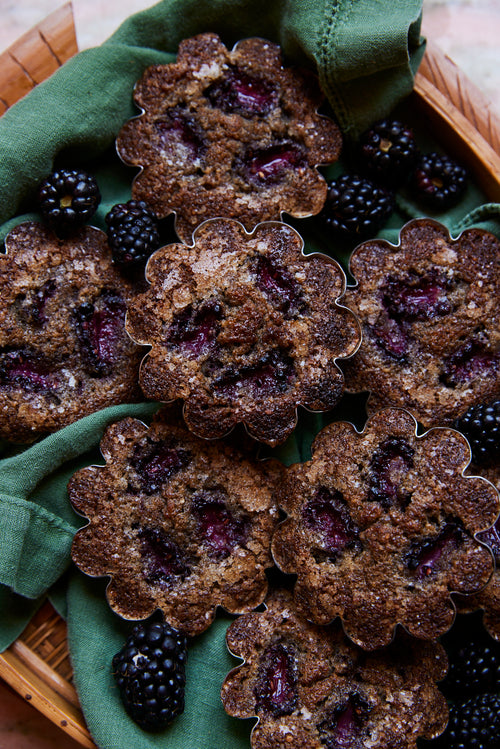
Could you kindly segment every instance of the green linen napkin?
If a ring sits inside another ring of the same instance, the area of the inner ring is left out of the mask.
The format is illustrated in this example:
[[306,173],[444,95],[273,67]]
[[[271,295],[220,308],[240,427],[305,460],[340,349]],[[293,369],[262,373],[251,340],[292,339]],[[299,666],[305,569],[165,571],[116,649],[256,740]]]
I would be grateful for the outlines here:
[[[180,39],[205,31],[216,31],[229,47],[243,37],[258,35],[280,43],[289,62],[316,66],[332,110],[348,139],[353,138],[373,120],[392,111],[410,91],[425,46],[420,36],[421,0],[402,0],[398,3],[374,0],[166,0],[128,19],[104,45],[79,54],[0,118],[0,241],[15,224],[32,217],[34,188],[55,164],[82,165],[95,173],[104,198],[93,223],[104,228],[104,217],[111,205],[130,198],[131,171],[119,163],[112,144],[122,124],[136,113],[131,88],[148,65],[173,61]],[[224,637],[231,618],[221,613],[207,632],[190,643],[185,713],[173,726],[155,737],[140,731],[124,713],[110,675],[110,661],[133,626],[111,613],[105,598],[105,581],[86,578],[70,566],[70,546],[75,530],[86,522],[68,506],[66,484],[78,467],[102,461],[97,447],[106,425],[128,414],[148,421],[157,404],[136,404],[115,407],[87,417],[26,449],[5,447],[0,472],[0,649],[6,648],[18,635],[46,595],[67,615],[69,642],[79,696],[92,735],[101,749],[146,749],[162,746],[172,749],[242,749],[247,746],[252,721],[238,721],[224,714],[218,694],[223,677],[236,663],[225,648]],[[346,396],[335,411],[322,415],[300,410],[298,428],[285,445],[272,452],[286,463],[307,459],[314,434],[331,419],[346,418],[361,428],[364,417],[363,399]],[[472,224],[500,233],[500,206],[484,203],[484,197],[472,186],[460,207],[439,218],[455,233]],[[401,224],[421,211],[402,195],[396,213],[382,235],[395,242]],[[306,239],[306,250],[332,251],[311,220],[295,223]],[[331,252],[346,266],[352,245]]]

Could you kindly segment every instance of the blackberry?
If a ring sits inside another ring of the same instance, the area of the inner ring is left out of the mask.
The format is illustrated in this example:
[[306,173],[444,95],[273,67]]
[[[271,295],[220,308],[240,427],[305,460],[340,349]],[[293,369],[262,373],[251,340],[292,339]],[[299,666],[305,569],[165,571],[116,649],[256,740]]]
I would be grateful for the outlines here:
[[100,192],[95,177],[84,171],[64,169],[60,169],[53,172],[40,183],[37,195],[37,200],[40,212],[44,221],[61,237],[67,236],[87,222],[94,214],[101,200]]
[[394,200],[391,192],[364,177],[348,174],[335,179],[329,183],[326,201],[320,217],[324,224],[336,234],[342,235],[353,238],[362,239],[375,235],[390,217],[394,208]]
[[385,185],[396,186],[403,183],[410,175],[416,163],[418,156],[418,149],[411,129],[399,121],[390,119],[384,119],[377,122],[360,137],[359,144],[359,158],[362,167],[372,179]]
[[416,200],[432,210],[441,211],[455,206],[461,199],[467,187],[467,172],[463,167],[449,157],[435,153],[429,153],[421,156],[416,165],[411,179],[411,192]]
[[492,694],[482,694],[463,702],[458,702],[451,706],[448,726],[436,745],[442,746],[448,749],[498,749],[500,742],[499,736],[500,728],[500,695]]
[[480,465],[486,465],[497,460],[500,456],[500,398],[488,404],[480,404],[472,406],[455,422],[455,427],[466,436],[471,447],[473,463]]
[[107,232],[109,243],[115,263],[122,267],[138,266],[144,264],[154,250],[158,248],[160,243],[157,220],[156,216],[144,201],[131,200],[125,203],[116,204],[106,216],[105,220],[108,227]]
[[184,711],[185,667],[187,655],[186,638],[182,633],[163,622],[139,623],[133,630],[122,649],[113,657],[112,665],[113,675],[117,684],[124,707],[131,718],[143,729],[149,731],[161,730]]
[[467,695],[472,695],[500,690],[500,644],[486,636],[480,641],[464,642],[461,646],[448,650],[449,662],[449,669],[446,677],[442,684],[442,688],[445,693]]

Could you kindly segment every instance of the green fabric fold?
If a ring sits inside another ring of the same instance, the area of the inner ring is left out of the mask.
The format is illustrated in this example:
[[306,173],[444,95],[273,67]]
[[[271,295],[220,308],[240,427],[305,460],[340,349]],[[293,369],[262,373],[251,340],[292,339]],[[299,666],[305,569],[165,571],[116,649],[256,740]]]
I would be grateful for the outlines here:
[[98,446],[104,430],[107,425],[127,415],[148,418],[158,408],[158,404],[146,403],[110,407],[87,417],[49,436],[22,452],[0,462],[0,583],[23,597],[35,599],[43,596],[69,566],[72,539],[76,530],[87,522],[70,508],[66,488],[70,478],[77,469],[94,461],[101,461]]
[[351,0],[338,0],[334,3],[327,3],[319,54],[319,77],[345,138],[356,138],[370,123],[384,115],[407,96],[409,84],[426,49],[420,34],[421,5],[419,1],[389,4],[383,0],[374,0],[368,3]]
[[231,718],[224,711],[220,697],[221,684],[227,673],[241,662],[229,654],[225,642],[225,633],[233,618],[221,611],[209,630],[189,643],[186,677],[186,710],[170,726],[156,734],[149,734],[139,729],[123,710],[116,685],[112,676],[111,663],[113,656],[123,645],[135,622],[125,622],[111,612],[105,600],[105,581],[91,580],[75,573],[70,579],[68,590],[68,641],[75,668],[75,683],[90,731],[97,745],[105,749],[155,749],[161,747],[168,749],[244,749],[249,746],[249,734],[254,721]]
[[[0,545],[2,557],[2,563],[0,571],[0,583],[29,598],[36,598],[42,595],[50,584],[59,578],[68,565],[71,543],[77,526],[70,524],[34,503],[15,497],[0,494]],[[50,573],[40,575],[40,570]]]

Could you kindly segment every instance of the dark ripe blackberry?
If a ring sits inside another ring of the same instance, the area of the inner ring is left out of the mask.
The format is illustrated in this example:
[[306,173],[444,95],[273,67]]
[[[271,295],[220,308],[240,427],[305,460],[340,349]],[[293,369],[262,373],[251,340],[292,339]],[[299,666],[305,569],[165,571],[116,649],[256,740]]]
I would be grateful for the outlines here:
[[368,175],[377,182],[394,187],[401,184],[408,179],[418,158],[418,149],[411,129],[399,121],[390,119],[384,119],[377,122],[361,136],[359,143],[359,157],[361,165]]
[[139,623],[133,630],[122,649],[113,657],[112,670],[125,709],[134,722],[146,731],[157,731],[162,729],[184,711],[185,669],[187,654],[186,637],[180,632],[163,622]]
[[37,201],[43,220],[61,237],[67,236],[86,223],[94,214],[101,200],[100,192],[95,178],[86,172],[78,170],[61,169],[53,172],[41,182],[37,195]]
[[463,643],[456,647],[447,649],[449,660],[449,667],[447,675],[441,686],[442,690],[447,694],[469,696],[481,693],[500,691],[500,643],[496,642],[485,633],[482,639]]
[[107,233],[109,243],[115,263],[122,267],[129,267],[143,265],[152,253],[159,247],[160,241],[158,229],[157,217],[144,201],[131,200],[125,203],[116,204],[106,216],[105,220],[108,226]]
[[394,206],[394,200],[391,192],[367,179],[356,175],[344,175],[329,183],[327,197],[323,210],[319,215],[324,224],[336,234],[361,240],[375,235],[387,221],[392,213]]
[[441,736],[437,745],[451,749],[497,749],[500,745],[500,695],[492,694],[482,694],[463,702],[457,702],[451,706],[448,726],[445,732]]
[[449,157],[435,153],[429,153],[421,156],[415,167],[410,185],[413,196],[416,200],[432,210],[439,211],[445,210],[454,206],[460,201],[467,187],[467,173],[465,169]]
[[490,403],[471,406],[455,423],[455,427],[466,436],[471,447],[473,462],[479,465],[487,465],[498,460],[500,456],[500,398]]

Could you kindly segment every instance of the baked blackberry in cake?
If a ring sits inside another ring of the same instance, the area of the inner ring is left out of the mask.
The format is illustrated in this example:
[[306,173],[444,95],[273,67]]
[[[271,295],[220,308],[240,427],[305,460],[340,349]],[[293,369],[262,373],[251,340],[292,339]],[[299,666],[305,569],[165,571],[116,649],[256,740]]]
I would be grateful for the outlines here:
[[137,383],[140,360],[145,352],[131,341],[125,330],[126,306],[135,293],[134,286],[122,278],[114,266],[105,233],[92,227],[81,228],[68,239],[58,238],[50,229],[39,223],[26,222],[13,229],[6,238],[6,253],[0,256],[0,437],[17,442],[29,442],[41,435],[52,432],[82,417],[107,406],[138,399],[141,394]]
[[276,496],[287,517],[273,535],[272,554],[282,572],[298,575],[294,590],[296,604],[303,615],[317,623],[326,624],[340,616],[347,636],[369,651],[389,644],[398,623],[412,635],[425,640],[436,639],[451,627],[455,611],[451,593],[473,593],[486,585],[493,571],[492,553],[474,537],[488,528],[495,519],[500,507],[498,494],[490,483],[479,477],[466,477],[462,474],[469,461],[469,446],[461,434],[449,428],[432,429],[417,438],[415,420],[406,410],[390,408],[372,415],[361,434],[348,422],[334,422],[323,428],[313,443],[311,461],[289,467]]
[[500,391],[500,243],[494,235],[480,229],[468,229],[454,240],[445,227],[430,218],[410,221],[401,231],[399,246],[395,246],[383,240],[371,240],[360,245],[352,255],[350,268],[357,285],[346,290],[345,303],[360,319],[364,340],[353,358],[345,363],[346,387],[350,392],[370,391],[369,410],[394,405],[408,408],[424,426],[450,425],[471,406],[493,400]]
[[275,461],[257,461],[251,448],[222,442],[199,440],[183,426],[180,410],[175,405],[156,416],[150,427],[135,419],[127,418],[110,426],[105,433],[100,446],[106,465],[86,467],[75,474],[69,484],[69,497],[74,508],[89,519],[89,524],[76,533],[72,550],[73,560],[82,571],[92,576],[110,576],[107,597],[112,610],[125,619],[145,619],[158,608],[170,625],[192,637],[210,627],[219,605],[231,613],[247,612],[262,603],[268,590],[265,569],[272,566],[270,540],[278,519],[278,513],[273,497],[274,486],[281,473],[281,465]]
[[447,703],[435,685],[446,673],[446,654],[439,643],[422,643],[401,632],[387,648],[367,654],[347,639],[338,623],[322,628],[301,617],[289,595],[283,591],[273,591],[266,602],[266,611],[245,614],[230,625],[227,632],[227,643],[230,651],[245,662],[228,673],[222,687],[222,702],[227,713],[238,718],[259,718],[251,734],[251,749],[321,749],[325,747],[348,747],[379,749],[408,749],[416,747],[417,737],[434,738],[445,729],[448,713]]
[[249,235],[239,222],[229,219],[214,219],[203,224],[195,231],[193,247],[179,244],[163,247],[151,257],[146,270],[150,288],[130,305],[126,327],[134,340],[152,347],[141,367],[140,383],[146,397],[165,402],[181,399],[185,402],[184,415],[188,428],[203,438],[222,437],[237,423],[244,422],[253,437],[270,445],[282,443],[295,427],[297,406],[302,405],[317,411],[331,409],[339,399],[343,389],[343,377],[336,363],[336,358],[350,356],[359,344],[359,326],[351,312],[337,303],[345,287],[345,277],[338,263],[320,254],[303,256],[301,238],[293,228],[281,222],[264,222]]
[[193,230],[205,219],[221,216],[238,218],[249,231],[260,221],[281,218],[282,211],[299,218],[314,215],[321,211],[326,195],[326,182],[315,167],[332,163],[338,159],[341,146],[341,132],[332,120],[316,113],[323,99],[316,75],[309,71],[283,66],[279,45],[257,38],[243,40],[230,52],[215,33],[204,33],[180,43],[176,63],[149,67],[134,89],[134,99],[142,114],[124,125],[117,138],[117,150],[124,163],[142,169],[133,182],[133,198],[148,203],[160,219],[175,212],[177,234],[182,241],[190,242]]

